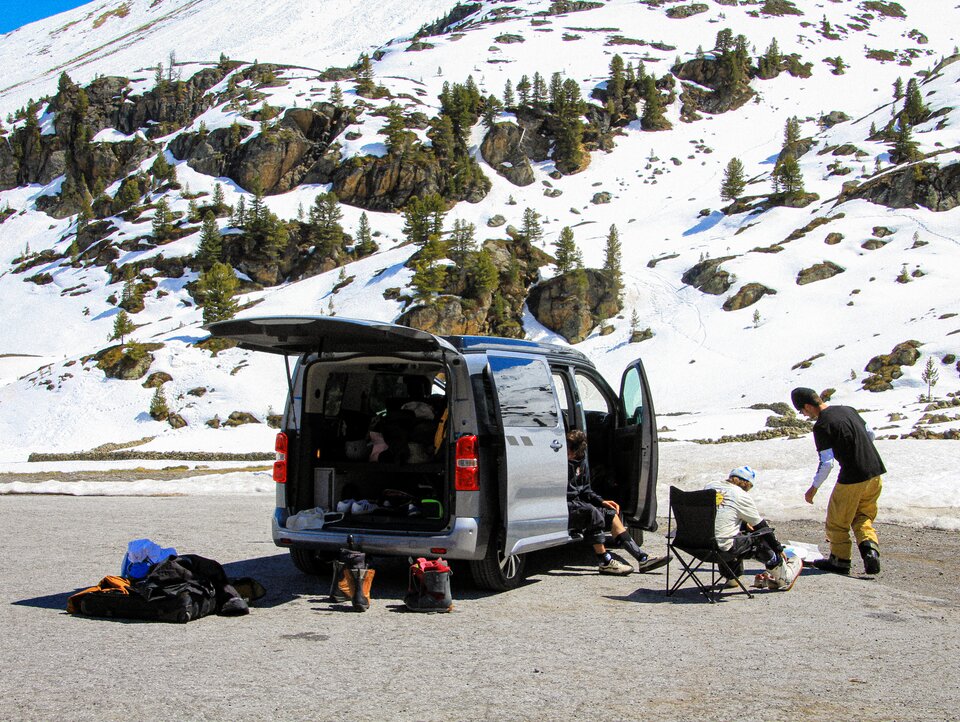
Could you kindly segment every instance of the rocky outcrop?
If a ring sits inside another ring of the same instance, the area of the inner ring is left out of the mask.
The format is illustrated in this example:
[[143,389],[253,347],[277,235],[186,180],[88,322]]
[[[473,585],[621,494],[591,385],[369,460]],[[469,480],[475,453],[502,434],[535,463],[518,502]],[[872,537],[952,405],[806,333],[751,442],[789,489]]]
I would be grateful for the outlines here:
[[845,269],[830,261],[824,261],[802,270],[798,273],[796,281],[797,285],[803,285],[827,279],[845,271]]
[[500,175],[515,185],[520,186],[526,186],[532,184],[535,180],[534,174],[530,160],[522,148],[522,143],[525,133],[524,129],[513,123],[506,122],[495,124],[488,132],[482,142],[480,149],[482,157]]
[[911,366],[915,364],[920,356],[919,348],[921,343],[912,339],[896,345],[890,354],[883,354],[873,357],[867,364],[864,370],[872,375],[863,380],[863,389],[873,392],[879,392],[892,389],[892,381],[902,376],[901,366],[906,365]]
[[758,301],[765,295],[774,295],[778,292],[759,283],[747,283],[737,293],[727,299],[724,303],[722,307],[724,311],[733,311],[748,307],[754,304]]
[[854,188],[845,190],[841,197],[840,202],[855,199],[862,199],[891,208],[914,208],[921,206],[936,212],[948,211],[960,205],[960,162],[943,167],[930,163],[918,163],[889,171]]
[[207,175],[229,177],[247,190],[258,184],[266,195],[284,193],[302,183],[329,183],[340,159],[338,150],[331,147],[336,139],[356,118],[351,111],[324,103],[312,109],[297,108],[286,111],[277,127],[261,133],[244,143],[237,133],[247,136],[251,131],[250,126],[239,126],[237,130],[223,128],[207,133],[182,133],[170,143],[170,149],[175,158],[187,161],[191,168]]
[[440,296],[428,304],[415,306],[404,313],[396,320],[399,324],[427,331],[436,335],[475,335],[487,333],[486,319],[488,308],[455,296]]
[[152,343],[148,344],[131,343],[126,345],[114,346],[104,349],[93,356],[98,368],[109,378],[125,380],[133,380],[141,378],[146,375],[154,359],[150,351],[157,350],[163,347],[163,344]]
[[681,278],[682,282],[695,287],[702,292],[711,295],[720,295],[726,292],[731,286],[730,273],[720,268],[720,263],[734,259],[734,255],[715,259],[705,259],[686,271]]
[[737,109],[749,101],[756,93],[745,83],[734,82],[729,64],[723,63],[717,59],[705,57],[690,60],[673,67],[673,73],[680,81],[689,81],[683,84],[685,102],[708,114],[717,114]]
[[537,285],[531,290],[527,302],[529,310],[540,323],[564,337],[571,343],[578,343],[584,340],[599,321],[615,315],[620,309],[615,290],[606,275],[595,269],[579,269],[553,278]]

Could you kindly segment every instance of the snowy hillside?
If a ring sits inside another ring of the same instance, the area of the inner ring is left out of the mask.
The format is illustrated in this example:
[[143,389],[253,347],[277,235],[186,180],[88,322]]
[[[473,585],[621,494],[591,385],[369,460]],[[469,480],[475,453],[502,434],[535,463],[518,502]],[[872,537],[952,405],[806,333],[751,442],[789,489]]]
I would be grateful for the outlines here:
[[[854,405],[887,438],[960,429],[958,405],[927,411],[924,369],[929,357],[939,375],[932,396],[959,405],[960,213],[956,186],[945,191],[937,210],[918,204],[898,208],[854,196],[884,178],[916,178],[936,166],[945,178],[960,165],[960,62],[953,0],[665,3],[612,0],[597,3],[481,2],[464,19],[410,47],[414,32],[452,9],[454,2],[215,2],[211,0],[98,1],[0,37],[0,59],[8,70],[0,94],[3,128],[11,135],[27,121],[6,119],[29,100],[56,93],[61,70],[81,86],[104,74],[130,77],[132,97],[152,89],[158,60],[184,80],[226,58],[242,63],[207,90],[210,105],[186,126],[151,138],[175,167],[179,187],[147,194],[152,208],[164,196],[185,234],[159,246],[136,242],[150,233],[151,212],[139,218],[105,217],[115,228],[103,242],[116,250],[114,276],[104,263],[70,263],[78,217],[56,218],[37,208],[37,201],[61,193],[64,177],[0,191],[0,297],[4,306],[0,357],[0,460],[21,460],[31,451],[74,451],[156,437],[139,448],[161,450],[271,449],[271,428],[210,428],[209,422],[243,410],[262,420],[281,411],[286,389],[282,360],[230,349],[215,356],[202,348],[201,311],[187,291],[199,275],[189,263],[179,277],[162,272],[163,261],[196,253],[200,226],[186,223],[191,194],[210,198],[219,183],[227,205],[253,201],[249,187],[195,170],[169,150],[180,134],[248,128],[245,145],[266,131],[257,112],[331,103],[335,82],[319,71],[353,64],[361,52],[372,53],[374,75],[391,97],[359,97],[354,79],[336,80],[346,106],[361,103],[357,122],[338,138],[342,157],[385,155],[383,110],[392,102],[431,118],[439,112],[442,85],[473,81],[482,95],[503,98],[505,87],[535,73],[575,80],[584,99],[601,108],[614,55],[660,79],[688,60],[713,57],[718,31],[745,36],[754,61],[772,44],[809,67],[809,77],[783,72],[770,79],[751,78],[752,100],[726,112],[681,118],[680,78],[665,114],[670,130],[647,131],[634,119],[612,136],[612,149],[591,151],[582,171],[561,175],[551,159],[532,162],[535,183],[516,186],[483,159],[479,149],[488,129],[478,122],[470,131],[469,148],[492,187],[478,203],[461,201],[445,214],[445,232],[458,220],[475,224],[478,240],[505,239],[530,207],[541,216],[544,234],[537,247],[553,255],[561,229],[570,226],[586,267],[601,268],[609,229],[616,224],[622,244],[623,309],[576,346],[594,360],[615,387],[628,360],[643,356],[657,401],[662,439],[704,439],[762,431],[774,403],[786,402],[793,385],[835,390],[832,401]],[[366,210],[379,251],[343,266],[242,294],[243,314],[325,314],[395,321],[412,276],[401,214]],[[156,283],[132,318],[141,343],[158,344],[149,373],[166,372],[165,399],[187,425],[176,429],[148,414],[154,390],[137,381],[108,379],[90,356],[109,346],[124,286],[122,268],[131,264]],[[797,157],[805,191],[817,197],[801,207],[766,203],[786,124],[794,116],[809,148]],[[877,134],[905,105],[893,87],[916,80],[927,112],[913,130],[918,160],[906,163],[891,155],[893,143]],[[866,391],[867,362],[912,339],[920,352],[884,392]],[[246,108],[215,100],[255,61],[278,65],[275,84],[262,84]],[[305,182],[263,200],[280,219],[293,220],[331,185]],[[713,295],[681,280],[699,262],[719,259],[729,287]],[[724,170],[733,157],[742,161],[746,183],[738,210],[720,196]],[[746,284],[763,284],[765,296],[737,310],[723,308]],[[565,342],[527,312],[523,329],[529,338]],[[144,128],[133,134],[101,129],[91,145],[145,139]],[[827,261],[842,272],[802,285],[797,275]],[[355,235],[363,208],[343,204],[341,226]],[[42,103],[35,116],[41,134],[53,133],[54,117]],[[47,248],[52,260],[17,270]],[[630,344],[632,331],[650,328],[650,340]],[[103,189],[108,198],[119,194],[120,178]],[[225,215],[217,220],[224,234],[236,233]],[[494,121],[512,123],[516,114],[504,110]],[[557,275],[550,263],[539,270],[544,280]],[[153,151],[138,167],[149,170],[157,157]],[[412,131],[428,146],[425,130]]]

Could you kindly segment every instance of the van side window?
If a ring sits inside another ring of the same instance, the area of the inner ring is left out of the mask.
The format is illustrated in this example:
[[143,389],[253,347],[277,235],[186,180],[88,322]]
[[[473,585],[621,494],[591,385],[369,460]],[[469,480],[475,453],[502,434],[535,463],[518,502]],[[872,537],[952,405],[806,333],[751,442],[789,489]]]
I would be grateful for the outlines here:
[[559,416],[553,390],[553,382],[546,365],[538,359],[489,355],[488,359],[495,381],[504,426],[557,428],[559,421]]
[[643,414],[643,390],[642,381],[639,372],[636,368],[629,368],[625,375],[623,383],[623,401],[625,409],[625,413],[629,424],[634,425],[641,423]]
[[610,413],[612,410],[607,396],[602,392],[593,379],[578,372],[575,376],[578,393],[584,412],[595,412]]
[[328,375],[324,392],[323,405],[323,414],[326,418],[339,416],[346,385],[347,384],[348,374],[340,372],[335,372]]

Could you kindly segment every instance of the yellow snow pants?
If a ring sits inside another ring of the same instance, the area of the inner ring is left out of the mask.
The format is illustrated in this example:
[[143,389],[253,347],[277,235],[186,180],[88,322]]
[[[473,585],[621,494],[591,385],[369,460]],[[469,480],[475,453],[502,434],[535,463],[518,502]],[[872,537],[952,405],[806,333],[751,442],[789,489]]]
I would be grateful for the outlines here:
[[878,537],[873,526],[878,510],[878,499],[882,489],[882,477],[878,476],[856,484],[835,484],[829,500],[826,519],[826,533],[830,546],[830,553],[839,559],[851,560],[851,546],[850,532],[851,528],[858,544],[864,541],[871,541],[878,544]]

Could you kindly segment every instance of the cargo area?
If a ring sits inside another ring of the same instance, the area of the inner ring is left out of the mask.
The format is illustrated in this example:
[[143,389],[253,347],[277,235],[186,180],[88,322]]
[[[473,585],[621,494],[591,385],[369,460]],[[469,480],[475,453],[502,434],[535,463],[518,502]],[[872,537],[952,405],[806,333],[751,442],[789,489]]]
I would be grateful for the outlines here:
[[323,528],[431,531],[445,528],[451,511],[447,451],[447,384],[443,366],[438,362],[367,356],[354,359],[312,363],[303,369],[300,378],[303,395],[302,416],[300,420],[298,476],[287,480],[289,513],[320,507],[336,514],[329,514]]

